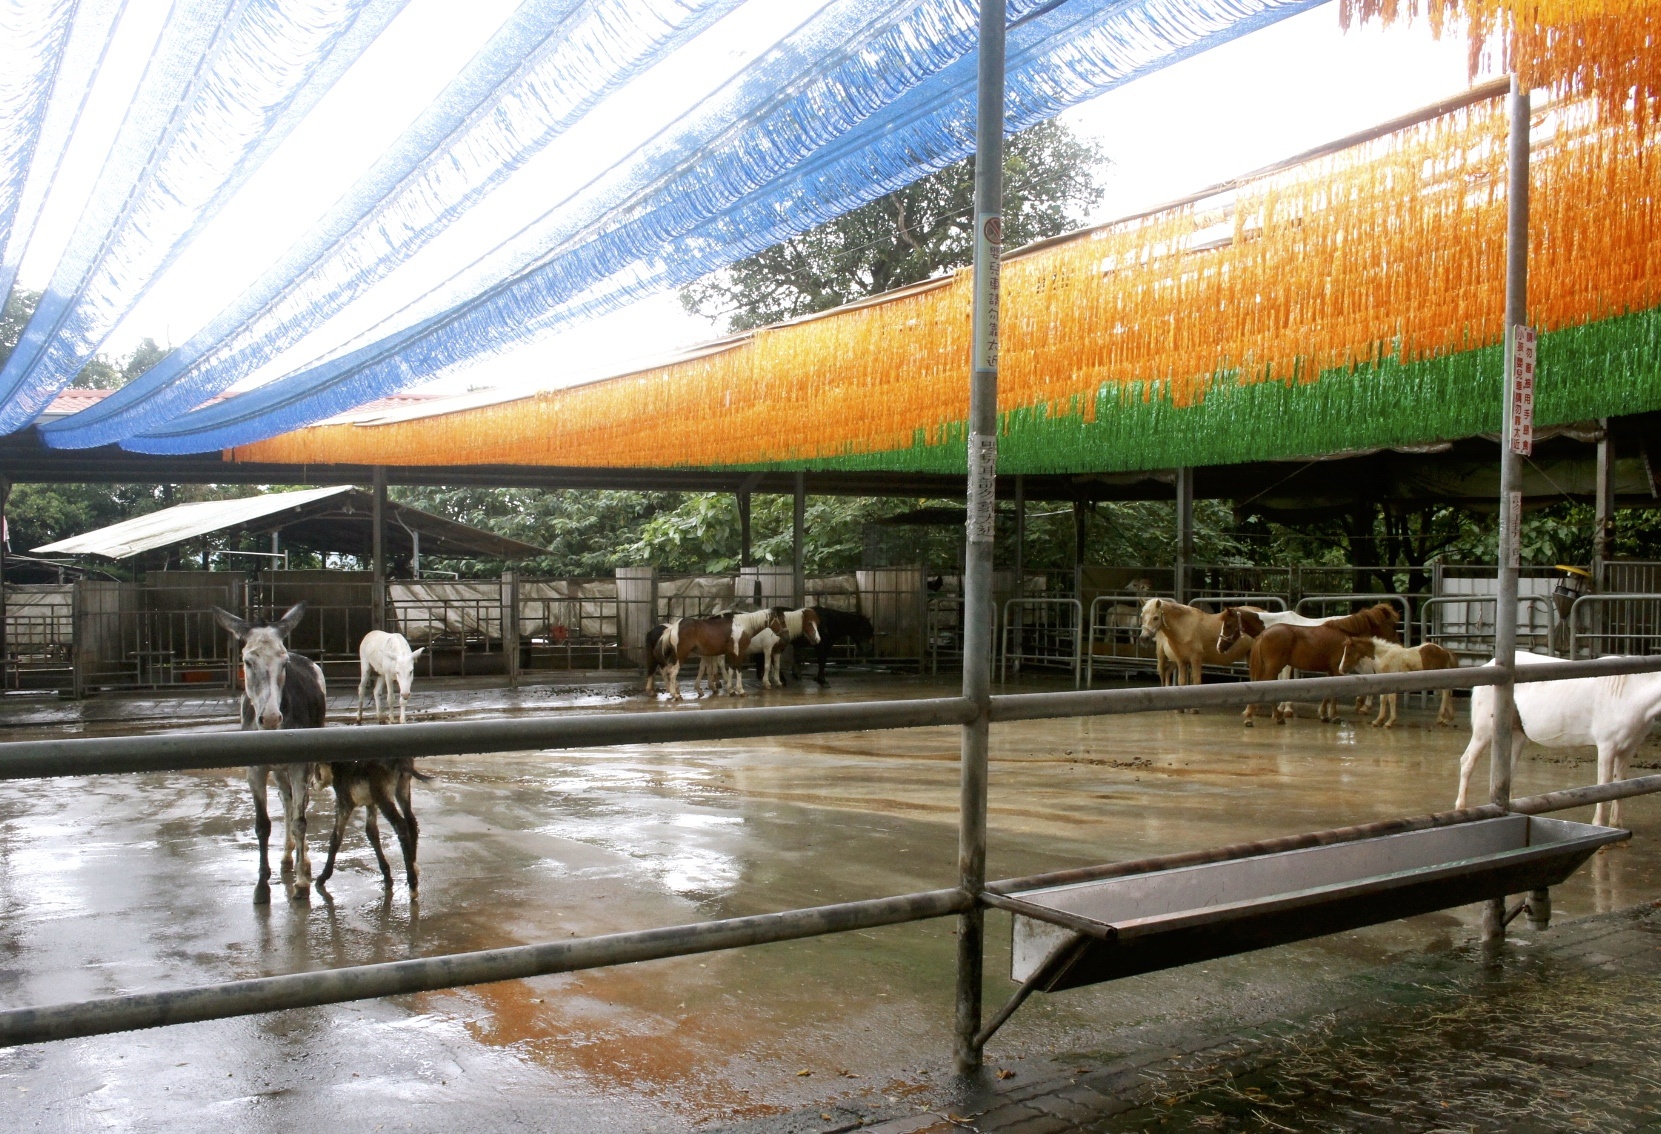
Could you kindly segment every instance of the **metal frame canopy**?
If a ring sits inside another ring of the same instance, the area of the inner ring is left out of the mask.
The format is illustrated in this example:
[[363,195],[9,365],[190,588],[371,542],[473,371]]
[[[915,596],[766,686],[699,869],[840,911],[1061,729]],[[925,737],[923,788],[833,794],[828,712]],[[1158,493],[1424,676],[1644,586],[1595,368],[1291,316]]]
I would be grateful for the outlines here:
[[[128,559],[221,533],[257,535],[281,531],[285,542],[317,550],[371,556],[374,546],[374,495],[348,485],[179,504],[33,549],[36,555],[83,555],[115,560]],[[414,552],[417,533],[427,554],[520,560],[545,554],[542,548],[464,525],[396,502],[385,503],[384,537],[388,554],[408,556]]]
[[[81,448],[114,443],[152,452],[203,452],[255,441],[349,409],[542,333],[692,280],[967,156],[974,150],[977,8],[960,0],[826,0],[765,10],[744,0],[522,0],[444,88],[300,236],[162,361],[96,406],[40,427],[53,447]],[[0,373],[0,433],[28,426],[163,275],[190,270],[186,252],[303,121],[341,114],[335,80],[368,62],[383,30],[418,13],[396,0],[185,0],[153,13],[144,38],[109,0],[10,6],[0,27],[0,70],[10,76],[0,110],[0,291],[8,290],[55,197],[88,189],[56,178],[66,154],[91,159],[98,176],[47,280],[40,304]],[[1157,68],[1323,2],[1304,0],[1008,0],[1009,97],[999,130],[1018,130]],[[104,151],[81,121],[81,105],[116,80],[106,58],[139,51],[152,57]],[[420,255],[445,233],[486,214],[491,222],[462,265]],[[209,399],[254,375],[273,381],[209,405]],[[626,100],[655,81],[673,96]],[[611,146],[585,151],[599,132]]]

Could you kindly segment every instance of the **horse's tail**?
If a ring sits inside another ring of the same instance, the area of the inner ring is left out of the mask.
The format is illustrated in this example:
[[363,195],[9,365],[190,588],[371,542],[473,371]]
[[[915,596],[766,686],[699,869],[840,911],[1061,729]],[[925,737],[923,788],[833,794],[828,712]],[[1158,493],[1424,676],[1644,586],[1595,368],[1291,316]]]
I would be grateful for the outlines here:
[[670,619],[657,642],[658,657],[665,663],[672,665],[678,659],[680,618]]

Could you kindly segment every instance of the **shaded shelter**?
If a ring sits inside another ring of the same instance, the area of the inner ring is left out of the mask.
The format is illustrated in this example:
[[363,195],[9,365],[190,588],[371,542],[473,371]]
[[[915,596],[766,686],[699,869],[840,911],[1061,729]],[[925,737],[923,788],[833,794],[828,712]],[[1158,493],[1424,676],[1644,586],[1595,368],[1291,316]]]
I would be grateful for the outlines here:
[[[177,505],[34,549],[34,554],[77,556],[156,563],[210,539],[222,539],[233,546],[245,537],[277,536],[281,545],[323,553],[350,554],[368,562],[375,548],[374,499],[371,493],[350,485],[327,487]],[[413,563],[419,555],[517,561],[544,554],[541,548],[456,522],[389,500],[385,505],[384,539],[386,552],[394,562]]]

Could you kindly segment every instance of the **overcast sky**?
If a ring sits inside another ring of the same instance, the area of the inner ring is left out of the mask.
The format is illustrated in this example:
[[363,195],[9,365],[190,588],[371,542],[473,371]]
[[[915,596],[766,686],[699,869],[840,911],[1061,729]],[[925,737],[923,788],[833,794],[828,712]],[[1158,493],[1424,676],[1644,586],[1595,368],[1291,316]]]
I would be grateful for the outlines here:
[[[1099,140],[1112,163],[1102,172],[1107,194],[1090,221],[1099,222],[1154,205],[1454,94],[1468,86],[1463,36],[1438,43],[1421,27],[1340,31],[1336,4],[1328,4],[1161,71],[1068,112],[1063,119],[1079,133]],[[105,353],[124,355],[142,335],[181,343],[320,215],[472,56],[515,6],[515,0],[415,0],[120,326]],[[591,114],[590,120],[551,146],[480,208],[302,346],[315,355],[392,320],[484,249],[624,152],[800,22],[825,0],[751,0],[728,19]],[[619,370],[715,335],[720,328],[684,313],[671,293],[450,374],[432,388],[448,392],[489,385],[527,389],[564,384]],[[41,287],[78,211],[66,200],[48,210],[22,267],[20,284]],[[123,101],[113,79],[102,119],[91,106],[78,145],[66,158],[65,172],[94,170],[100,125],[108,132]],[[156,36],[156,22],[134,18],[120,30],[119,55],[141,60]]]

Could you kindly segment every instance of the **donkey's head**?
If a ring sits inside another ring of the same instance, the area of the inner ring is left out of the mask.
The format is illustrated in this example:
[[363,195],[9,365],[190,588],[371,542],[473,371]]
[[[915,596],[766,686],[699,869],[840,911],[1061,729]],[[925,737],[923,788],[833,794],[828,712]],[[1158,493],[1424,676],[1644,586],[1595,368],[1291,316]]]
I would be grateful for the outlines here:
[[293,605],[276,623],[254,624],[215,606],[214,615],[219,623],[242,643],[245,693],[260,729],[282,728],[283,718],[281,707],[283,689],[287,669],[288,653],[284,640],[299,622],[304,613],[304,602]]
[[1164,600],[1157,598],[1148,598],[1141,607],[1141,638],[1146,641],[1152,641],[1158,632],[1164,628]]

